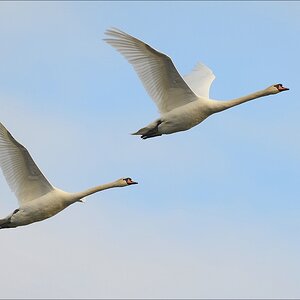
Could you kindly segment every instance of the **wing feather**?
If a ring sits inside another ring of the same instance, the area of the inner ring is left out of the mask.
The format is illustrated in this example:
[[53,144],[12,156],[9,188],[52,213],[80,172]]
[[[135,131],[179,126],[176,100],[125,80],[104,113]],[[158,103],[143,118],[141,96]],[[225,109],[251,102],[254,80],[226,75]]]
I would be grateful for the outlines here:
[[199,62],[192,71],[192,72],[183,77],[186,82],[197,96],[202,97],[209,98],[209,93],[210,87],[212,83],[215,78],[215,76],[211,70],[207,66],[202,63]]
[[40,197],[54,189],[52,185],[48,181],[41,172],[33,160],[26,148],[16,141],[7,129],[0,122],[0,166],[5,177],[11,189],[15,194],[20,204],[24,204],[24,203]]
[[170,57],[156,50],[147,44],[136,38],[120,30],[114,28],[106,30],[105,34],[112,38],[105,38],[104,40],[119,51],[133,66],[148,93],[158,107],[160,113],[165,113],[175,108],[197,100],[197,97],[178,72]]

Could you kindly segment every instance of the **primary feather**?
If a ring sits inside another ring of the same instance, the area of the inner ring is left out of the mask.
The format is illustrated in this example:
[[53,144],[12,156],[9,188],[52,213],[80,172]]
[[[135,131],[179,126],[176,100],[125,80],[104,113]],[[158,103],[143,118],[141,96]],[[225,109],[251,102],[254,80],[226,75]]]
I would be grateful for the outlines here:
[[175,108],[191,102],[197,100],[197,97],[178,72],[170,57],[156,50],[147,44],[120,30],[116,29],[109,29],[105,33],[112,38],[103,39],[108,43],[117,49],[133,66],[148,93],[158,106],[160,113],[167,113]]
[[22,204],[42,196],[53,190],[53,186],[47,180],[33,160],[26,148],[15,140],[12,135],[8,132],[4,126],[0,122],[0,166],[7,181],[11,189],[15,194],[20,204]]

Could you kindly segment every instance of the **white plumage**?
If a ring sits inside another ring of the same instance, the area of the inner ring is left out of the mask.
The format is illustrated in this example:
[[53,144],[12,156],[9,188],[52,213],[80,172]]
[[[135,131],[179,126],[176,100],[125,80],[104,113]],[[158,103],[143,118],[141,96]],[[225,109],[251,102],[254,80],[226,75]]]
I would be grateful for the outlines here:
[[108,43],[119,51],[132,65],[142,82],[146,90],[157,106],[161,115],[158,119],[133,134],[140,135],[143,139],[177,132],[187,130],[201,122],[212,114],[229,108],[253,99],[277,93],[288,89],[279,84],[273,85],[265,89],[240,98],[227,101],[218,101],[209,99],[209,92],[211,84],[215,78],[214,74],[208,67],[201,63],[198,63],[192,72],[186,76],[182,77],[177,70],[170,57],[156,50],[147,44],[136,38],[118,29],[112,28],[105,32],[109,38],[103,39]]
[[113,182],[91,188],[82,192],[76,193],[68,193],[52,186],[39,169],[33,160],[26,148],[16,141],[6,128],[0,122],[0,166],[7,181],[11,189],[15,194],[19,202],[19,208],[5,218],[0,220],[0,228],[10,228],[24,225],[43,220],[52,216],[74,203],[89,195],[105,189],[126,186],[137,183],[128,178],[122,178]]
[[11,189],[15,193],[20,205],[24,204],[27,202],[40,197],[54,190],[54,187],[52,186],[41,172],[33,160],[26,148],[16,141],[0,122],[0,165],[4,175]]

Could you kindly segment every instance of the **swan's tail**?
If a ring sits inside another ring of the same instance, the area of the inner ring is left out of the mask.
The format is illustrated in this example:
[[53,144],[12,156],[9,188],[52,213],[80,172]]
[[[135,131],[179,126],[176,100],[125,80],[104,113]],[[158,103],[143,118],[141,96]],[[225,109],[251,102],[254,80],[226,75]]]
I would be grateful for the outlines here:
[[6,228],[10,228],[11,221],[10,223],[11,216],[7,217],[3,219],[0,219],[0,229]]
[[141,138],[144,139],[150,138],[163,135],[160,133],[159,133],[158,129],[159,125],[163,122],[160,120],[158,120],[154,122],[141,129],[134,133],[131,134],[134,135],[141,135]]
[[13,215],[19,211],[19,209],[16,209],[13,213],[2,219],[0,219],[0,229],[9,228],[16,227],[16,225],[12,224],[11,219]]

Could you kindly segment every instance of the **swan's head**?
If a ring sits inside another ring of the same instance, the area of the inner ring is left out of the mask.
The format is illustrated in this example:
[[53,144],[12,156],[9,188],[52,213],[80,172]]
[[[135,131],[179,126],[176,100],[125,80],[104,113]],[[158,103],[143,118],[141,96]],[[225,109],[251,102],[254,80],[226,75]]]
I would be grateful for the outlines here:
[[118,180],[117,181],[117,182],[120,187],[136,184],[137,184],[139,183],[134,181],[130,178],[128,177],[126,178],[122,178]]
[[280,92],[289,90],[290,89],[285,87],[281,84],[276,84],[274,85],[273,85],[267,88],[268,92],[271,94],[276,94]]

